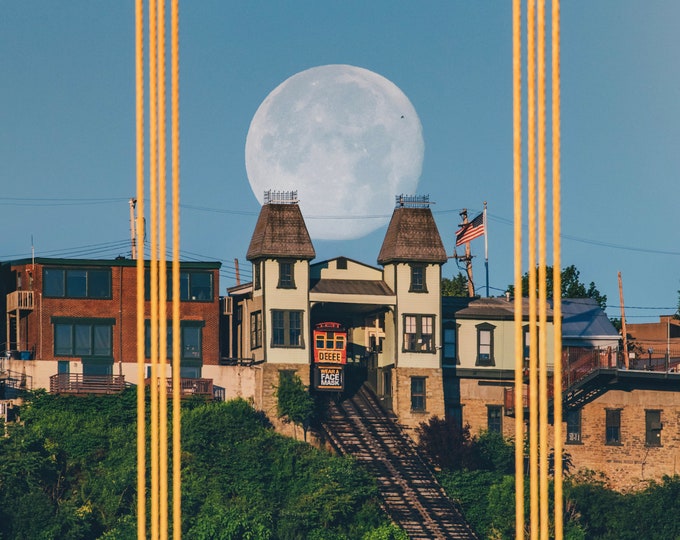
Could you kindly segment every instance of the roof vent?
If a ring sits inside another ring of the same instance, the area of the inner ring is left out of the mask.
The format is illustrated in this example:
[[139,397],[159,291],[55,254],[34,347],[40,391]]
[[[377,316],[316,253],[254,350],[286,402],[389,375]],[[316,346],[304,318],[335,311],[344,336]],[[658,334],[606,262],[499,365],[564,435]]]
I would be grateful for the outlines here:
[[429,195],[406,195],[402,194],[395,197],[396,201],[395,207],[418,208],[429,208],[430,204]]
[[268,190],[264,192],[264,204],[298,204],[297,191],[280,191]]

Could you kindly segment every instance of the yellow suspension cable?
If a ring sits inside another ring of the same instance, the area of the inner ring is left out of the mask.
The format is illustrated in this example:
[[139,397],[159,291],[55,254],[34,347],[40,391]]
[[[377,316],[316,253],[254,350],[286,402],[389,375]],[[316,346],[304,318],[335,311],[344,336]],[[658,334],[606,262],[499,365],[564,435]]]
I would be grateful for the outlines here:
[[527,149],[528,199],[527,203],[528,213],[528,279],[530,351],[529,358],[529,471],[530,493],[530,538],[534,540],[538,538],[538,486],[538,399],[537,376],[537,308],[536,289],[537,285],[536,268],[536,175],[535,106],[536,94],[535,79],[535,0],[528,0],[527,8]]
[[[550,538],[549,473],[549,430],[547,290],[547,210],[546,131],[545,0],[527,0],[527,165],[529,333],[530,341],[529,364],[529,462],[530,538]],[[560,139],[559,2],[554,0],[552,6],[551,36],[552,98],[552,121],[553,291],[553,315],[554,337],[553,350],[554,472],[555,492],[554,515],[554,538],[561,539],[563,535],[563,512],[561,366],[562,332],[561,321],[560,188]],[[515,355],[515,407],[517,412],[515,429],[516,493],[516,537],[524,538],[523,448],[523,414],[521,369],[524,358],[521,347],[523,318],[521,296],[522,215],[521,162],[521,0],[515,0],[513,7],[513,100],[515,235]]]
[[172,365],[173,391],[173,442],[172,446],[173,454],[173,481],[172,485],[173,515],[173,537],[177,540],[181,539],[181,458],[180,437],[181,433],[180,412],[180,311],[180,270],[179,266],[180,256],[180,221],[179,206],[180,202],[179,181],[179,11],[178,0],[172,0],[171,13],[171,53],[172,67],[171,76],[172,98],[172,166],[173,182],[172,215],[173,219],[172,226],[173,250],[172,282],[173,300],[172,308],[173,334],[173,361]]
[[137,513],[138,524],[137,533],[138,540],[143,540],[146,536],[145,532],[146,514],[146,441],[145,418],[145,387],[144,382],[145,372],[144,344],[145,340],[144,327],[144,295],[139,293],[144,291],[144,249],[143,242],[139,239],[144,239],[144,77],[143,38],[143,0],[136,0],[135,7],[135,49],[136,55],[135,68],[136,90],[136,190],[137,208],[136,231],[137,242],[136,281],[137,295],[136,299],[137,377],[138,381],[137,390]]
[[514,204],[514,286],[515,290],[514,307],[515,324],[514,329],[515,349],[515,393],[514,397],[515,419],[515,462],[516,538],[520,540],[524,539],[524,430],[523,413],[524,407],[522,390],[523,386],[523,362],[519,360],[524,358],[523,344],[522,319],[522,203],[521,152],[522,144],[521,125],[521,0],[513,0],[513,151],[514,161],[513,182]]
[[547,540],[549,531],[549,499],[548,450],[548,435],[547,346],[547,295],[546,272],[547,259],[546,184],[546,142],[545,63],[545,0],[539,0],[537,7],[537,126],[538,200],[538,285],[539,327],[538,367],[539,381],[539,501],[540,527],[540,539]]
[[553,247],[553,300],[554,340],[553,380],[554,386],[553,394],[554,412],[554,492],[555,540],[563,540],[563,472],[562,467],[563,445],[562,412],[562,320],[561,293],[561,140],[560,47],[560,0],[552,0],[551,42],[552,94],[552,171]]
[[[148,527],[152,539],[167,539],[169,530],[168,453],[168,407],[167,403],[168,359],[167,335],[168,331],[167,264],[166,255],[167,237],[166,77],[165,0],[148,0],[149,31],[149,184],[150,214],[149,301],[150,367],[150,443],[149,447],[151,478],[149,524],[146,517],[146,449],[144,380],[145,376],[145,271],[143,250],[137,261],[137,338],[138,386],[137,409],[138,434],[137,438],[138,540],[146,539]],[[173,0],[171,12],[172,68],[172,199],[173,268],[172,275],[172,382],[174,403],[172,425],[173,437],[172,452],[173,537],[177,539],[181,538],[180,356],[179,225],[179,180],[178,17],[178,0]],[[144,214],[144,122],[143,0],[137,0],[136,6],[137,155],[137,197],[139,208],[137,227],[138,238],[144,238],[143,218]]]

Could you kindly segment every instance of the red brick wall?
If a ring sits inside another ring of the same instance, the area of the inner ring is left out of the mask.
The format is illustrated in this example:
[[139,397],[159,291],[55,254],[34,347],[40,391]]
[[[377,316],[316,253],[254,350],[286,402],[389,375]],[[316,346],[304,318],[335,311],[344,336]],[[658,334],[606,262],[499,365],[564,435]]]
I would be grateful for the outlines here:
[[[52,317],[104,318],[115,318],[113,330],[113,354],[115,361],[136,362],[136,333],[137,329],[136,312],[136,266],[111,266],[112,292],[112,299],[87,299],[53,298],[44,297],[42,293],[42,265],[36,264],[33,286],[35,292],[35,308],[22,320],[22,331],[27,333],[28,349],[33,351],[36,359],[43,360],[68,359],[54,356],[54,339]],[[199,320],[205,323],[202,333],[203,365],[217,365],[219,361],[219,272],[214,268],[213,273],[214,294],[212,302],[181,302],[181,320]],[[15,269],[23,273],[22,286],[25,290],[29,288],[25,272],[27,267],[19,267]],[[150,302],[145,302],[145,319],[150,319]],[[172,314],[172,303],[168,302],[167,315],[168,321]]]

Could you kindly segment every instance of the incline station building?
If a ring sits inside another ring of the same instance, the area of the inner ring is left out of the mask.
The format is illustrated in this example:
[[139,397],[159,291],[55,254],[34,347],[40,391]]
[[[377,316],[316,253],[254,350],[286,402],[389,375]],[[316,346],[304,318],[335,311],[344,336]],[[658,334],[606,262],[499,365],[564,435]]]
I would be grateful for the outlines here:
[[387,409],[392,410],[404,425],[414,426],[434,415],[444,417],[443,379],[441,365],[442,334],[441,327],[441,267],[448,259],[426,197],[399,197],[378,257],[379,269],[344,257],[313,263],[315,252],[294,193],[267,203],[262,207],[247,254],[253,270],[253,282],[228,289],[233,309],[230,350],[231,357],[251,359],[262,368],[262,379],[257,385],[261,393],[255,400],[268,413],[274,405],[273,393],[282,371],[294,371],[304,383],[323,391],[323,378],[317,371],[327,372],[326,368],[315,366],[313,331],[319,324],[334,323],[346,332],[345,361],[338,374],[342,386],[348,377],[365,376]]
[[[513,437],[514,416],[529,421],[527,408],[515,410],[515,391],[529,395],[528,376],[519,390],[514,388],[514,311],[512,298],[467,298],[441,297],[442,266],[448,258],[426,197],[398,197],[375,266],[340,256],[319,263],[294,192],[269,194],[257,220],[246,256],[252,267],[252,281],[227,289],[227,296],[219,296],[219,262],[180,262],[181,393],[217,399],[245,398],[276,423],[277,411],[276,389],[282,377],[294,373],[314,392],[336,394],[366,382],[389,414],[408,432],[435,415],[469,427],[473,435],[489,429]],[[127,386],[149,382],[138,380],[136,329],[136,261],[123,258],[107,260],[35,258],[0,263],[0,309],[5,318],[0,334],[6,352],[0,356],[0,415],[7,418],[22,390],[44,388],[56,393],[115,393]],[[629,489],[680,471],[680,356],[668,345],[664,357],[651,357],[623,362],[619,334],[593,299],[562,299],[562,396],[565,443],[575,468],[604,472],[614,488]],[[553,312],[548,309],[545,331],[549,377],[552,382],[554,349]],[[529,323],[527,308],[522,322],[525,367],[529,359]],[[145,302],[145,319],[149,320],[150,302]],[[673,326],[666,324],[669,344]],[[150,340],[143,345],[149,359]]]

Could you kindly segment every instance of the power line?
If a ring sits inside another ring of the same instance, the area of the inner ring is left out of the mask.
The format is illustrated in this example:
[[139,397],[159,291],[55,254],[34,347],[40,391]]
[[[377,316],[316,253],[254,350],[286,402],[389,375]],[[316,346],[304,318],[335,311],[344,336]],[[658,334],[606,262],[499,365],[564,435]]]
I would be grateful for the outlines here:
[[41,207],[54,206],[98,205],[101,204],[111,204],[129,200],[129,198],[122,197],[110,198],[63,198],[9,197],[0,197],[0,205],[7,206],[37,206]]

